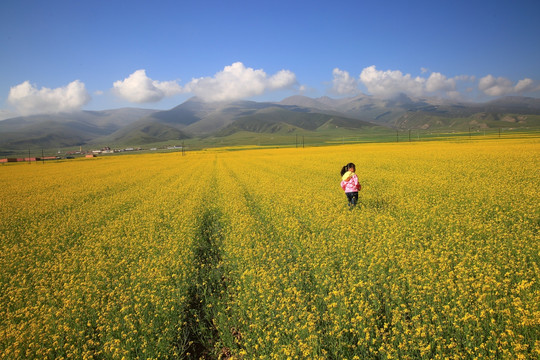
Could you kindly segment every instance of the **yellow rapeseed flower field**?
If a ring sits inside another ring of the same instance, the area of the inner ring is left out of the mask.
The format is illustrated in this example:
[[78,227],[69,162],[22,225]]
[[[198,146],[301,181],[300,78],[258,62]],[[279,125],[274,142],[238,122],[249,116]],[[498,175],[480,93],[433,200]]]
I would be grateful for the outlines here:
[[[48,358],[53,359],[194,359],[534,359],[540,357],[540,205],[540,141],[532,139],[350,145],[300,149],[214,150],[187,153],[112,156],[45,163],[0,165],[0,180],[3,186],[0,215],[0,359]],[[354,161],[362,187],[358,208],[350,210],[340,185],[339,168]]]

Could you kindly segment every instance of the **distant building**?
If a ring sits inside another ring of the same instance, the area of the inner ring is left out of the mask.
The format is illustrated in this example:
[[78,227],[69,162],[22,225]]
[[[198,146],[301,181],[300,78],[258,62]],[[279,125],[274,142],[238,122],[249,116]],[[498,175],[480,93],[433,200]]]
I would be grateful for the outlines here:
[[45,156],[43,157],[35,157],[15,158],[6,158],[0,159],[0,163],[15,162],[31,162],[49,160],[56,160],[60,158],[56,156]]

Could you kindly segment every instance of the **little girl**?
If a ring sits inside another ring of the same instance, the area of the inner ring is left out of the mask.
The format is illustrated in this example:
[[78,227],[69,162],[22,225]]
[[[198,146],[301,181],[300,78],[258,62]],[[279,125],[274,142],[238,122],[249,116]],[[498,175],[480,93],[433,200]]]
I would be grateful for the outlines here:
[[355,173],[355,164],[349,163],[341,169],[342,182],[341,180],[341,186],[345,192],[346,196],[347,196],[349,208],[352,209],[355,207],[358,201],[358,191],[360,191],[361,187],[359,183],[357,175]]

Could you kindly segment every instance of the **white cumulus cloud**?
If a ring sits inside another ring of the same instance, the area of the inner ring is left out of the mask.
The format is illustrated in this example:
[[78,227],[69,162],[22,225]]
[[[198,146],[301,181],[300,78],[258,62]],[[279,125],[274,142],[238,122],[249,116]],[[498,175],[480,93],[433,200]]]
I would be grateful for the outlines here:
[[260,95],[268,91],[283,89],[291,87],[297,83],[295,74],[288,70],[282,70],[271,76],[267,74],[261,69],[246,68],[242,62],[236,62],[217,73],[212,77],[205,77],[194,79],[185,86],[185,91],[190,92],[207,101],[226,101],[235,100]]
[[414,96],[419,96],[423,95],[425,88],[426,80],[425,78],[417,77],[413,78],[410,74],[404,74],[398,70],[389,70],[385,71],[377,70],[375,66],[371,66],[363,69],[360,75],[360,80],[366,87],[368,91],[374,95],[384,97],[391,97],[403,93]]
[[502,77],[497,77],[497,78],[490,74],[480,79],[478,84],[478,88],[485,94],[491,96],[501,96],[513,94],[522,94],[528,92],[536,91],[540,88],[532,79],[528,78],[523,79],[519,81],[515,86],[510,79]]
[[92,99],[81,81],[76,80],[65,86],[53,89],[43,87],[39,89],[28,81],[22,83],[11,88],[8,97],[8,103],[15,107],[20,114],[25,115],[44,113],[50,113],[69,112],[79,110]]
[[[447,97],[456,99],[461,98],[461,93],[457,90],[459,82],[468,82],[476,80],[473,76],[461,75],[450,78],[443,74],[438,72],[432,72],[428,77],[422,76],[413,77],[411,74],[404,74],[398,70],[378,70],[374,65],[363,69],[360,75],[360,81],[372,95],[389,98],[402,93],[411,96],[436,96]],[[426,73],[429,70],[422,68],[422,73]]]
[[456,79],[448,78],[444,75],[437,72],[435,72],[430,75],[426,81],[425,86],[425,90],[430,93],[443,92],[447,92],[452,91],[456,89]]
[[340,70],[339,68],[335,68],[332,73],[333,75],[332,85],[331,92],[340,95],[350,95],[359,93],[358,85],[358,81],[353,77],[346,71]]
[[533,80],[529,78],[524,78],[526,79],[519,80],[514,89],[517,93],[523,93],[531,91],[535,91],[539,89],[539,87]]
[[130,102],[139,103],[156,102],[162,100],[163,98],[172,96],[183,92],[182,87],[175,81],[161,81],[153,80],[146,75],[146,71],[143,69],[134,71],[127,79],[119,80],[113,83],[113,93],[122,98]]
[[499,96],[507,94],[513,92],[513,87],[512,83],[509,79],[502,77],[496,78],[492,75],[488,75],[488,76],[481,78],[478,85],[479,89],[486,94],[492,96]]

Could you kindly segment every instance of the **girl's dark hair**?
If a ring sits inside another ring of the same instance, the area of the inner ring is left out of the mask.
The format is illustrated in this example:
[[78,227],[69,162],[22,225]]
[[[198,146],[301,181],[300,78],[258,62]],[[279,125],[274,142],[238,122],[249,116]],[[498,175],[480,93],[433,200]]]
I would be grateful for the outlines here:
[[341,176],[342,176],[347,172],[349,168],[356,168],[354,163],[349,163],[344,166],[343,167],[341,170]]

